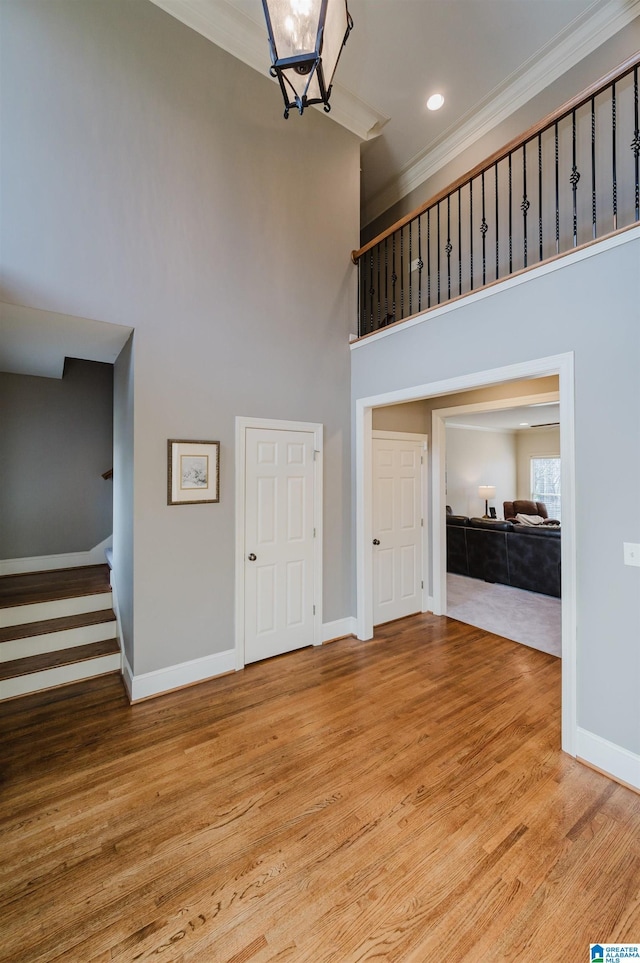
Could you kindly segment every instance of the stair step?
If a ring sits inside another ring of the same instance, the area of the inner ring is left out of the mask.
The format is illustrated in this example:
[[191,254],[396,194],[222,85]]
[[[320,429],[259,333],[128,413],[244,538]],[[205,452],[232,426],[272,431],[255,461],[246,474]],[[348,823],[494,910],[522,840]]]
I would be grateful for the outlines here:
[[19,606],[111,592],[108,564],[103,564],[12,575],[0,576],[0,608]]
[[83,680],[98,677],[108,674],[121,672],[121,654],[117,653],[76,663],[60,666],[11,679],[0,681],[0,702],[21,696],[56,688]]
[[8,679],[57,667],[113,654],[120,652],[117,640],[113,638],[107,640],[35,655],[5,663],[0,666],[0,680]]
[[35,623],[82,614],[86,614],[98,610],[103,610],[113,604],[113,598],[110,591],[105,593],[44,601],[31,604],[18,605],[12,607],[0,608],[0,626],[7,628],[30,623]]
[[0,700],[6,699],[121,670],[121,655],[117,639],[108,565],[96,565],[0,577]]
[[87,613],[11,626],[0,629],[0,664],[16,659],[24,658],[58,650],[106,640],[112,638],[116,631],[116,618],[112,608]]

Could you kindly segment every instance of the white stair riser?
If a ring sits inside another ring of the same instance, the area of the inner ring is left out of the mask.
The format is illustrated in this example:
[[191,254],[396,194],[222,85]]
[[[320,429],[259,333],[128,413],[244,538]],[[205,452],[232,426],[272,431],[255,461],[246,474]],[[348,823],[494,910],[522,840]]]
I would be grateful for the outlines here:
[[121,653],[117,653],[64,666],[48,669],[12,679],[0,681],[0,701],[19,696],[44,690],[116,671],[121,671]]
[[73,615],[108,609],[112,607],[113,602],[111,592],[91,595],[9,607],[0,610],[0,626],[7,627]]
[[0,663],[8,662],[19,659],[106,640],[116,637],[117,631],[115,618],[114,620],[93,625],[82,626],[57,632],[52,632],[21,639],[7,641],[0,645]]

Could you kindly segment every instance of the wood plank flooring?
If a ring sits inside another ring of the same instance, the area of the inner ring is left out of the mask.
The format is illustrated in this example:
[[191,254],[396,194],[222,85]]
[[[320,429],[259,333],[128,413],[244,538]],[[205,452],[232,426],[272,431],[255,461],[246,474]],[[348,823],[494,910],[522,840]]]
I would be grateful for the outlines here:
[[424,615],[385,626],[369,644],[347,639],[249,666],[244,671],[130,707],[119,680],[111,676],[0,704],[2,747],[0,926],[0,960],[15,963],[95,963],[141,961],[219,963],[360,963],[364,961],[578,963],[588,959],[589,942],[640,940],[640,796],[577,763],[559,751],[560,660],[450,619]]

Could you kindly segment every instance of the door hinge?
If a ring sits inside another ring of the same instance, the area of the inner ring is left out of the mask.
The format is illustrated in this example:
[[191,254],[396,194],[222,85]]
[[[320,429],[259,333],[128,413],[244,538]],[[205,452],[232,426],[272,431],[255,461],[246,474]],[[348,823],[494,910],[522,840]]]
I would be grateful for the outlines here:
[[421,465],[425,462],[424,461],[422,454],[421,457],[420,461]]
[[313,615],[317,614],[316,613],[316,607],[314,603],[313,608]]
[[320,454],[320,451],[318,450],[314,450],[313,455],[315,461],[316,457]]
[[313,538],[316,538],[316,528],[313,528]]
[[424,581],[421,581],[421,589],[424,589]]
[[421,518],[421,527],[424,527],[424,520],[425,519]]

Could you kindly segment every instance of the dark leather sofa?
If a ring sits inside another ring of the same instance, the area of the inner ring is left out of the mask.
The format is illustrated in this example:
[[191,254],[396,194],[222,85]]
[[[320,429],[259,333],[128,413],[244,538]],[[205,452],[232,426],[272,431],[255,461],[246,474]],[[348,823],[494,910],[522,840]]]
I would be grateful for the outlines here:
[[561,535],[559,527],[521,525],[508,521],[477,518],[448,514],[446,518],[447,538],[447,572],[504,584],[539,593],[560,597],[561,545]]

